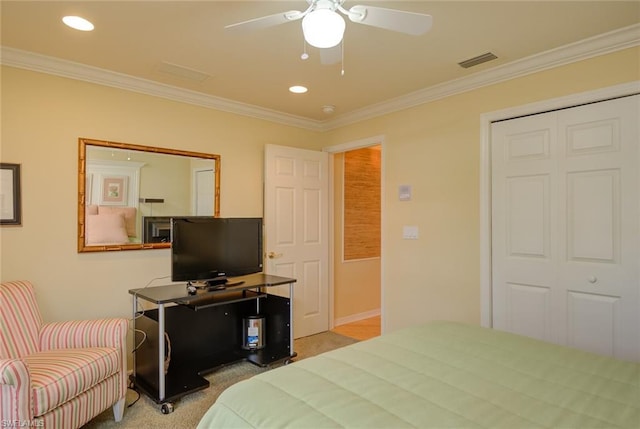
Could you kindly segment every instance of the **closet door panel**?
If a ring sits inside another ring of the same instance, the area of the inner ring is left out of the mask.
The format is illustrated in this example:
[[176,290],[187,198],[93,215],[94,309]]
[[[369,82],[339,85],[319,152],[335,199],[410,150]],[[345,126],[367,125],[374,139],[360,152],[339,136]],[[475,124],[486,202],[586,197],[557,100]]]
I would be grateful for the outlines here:
[[640,96],[632,96],[492,124],[492,259],[493,325],[497,328],[628,360],[640,360],[640,240],[639,179],[638,175],[640,138],[638,132]]

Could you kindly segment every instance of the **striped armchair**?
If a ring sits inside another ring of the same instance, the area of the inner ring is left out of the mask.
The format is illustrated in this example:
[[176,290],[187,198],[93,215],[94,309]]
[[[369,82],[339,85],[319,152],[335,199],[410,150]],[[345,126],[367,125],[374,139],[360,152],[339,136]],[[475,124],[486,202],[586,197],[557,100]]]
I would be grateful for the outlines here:
[[0,422],[11,427],[36,427],[69,429],[78,428],[108,408],[112,406],[116,422],[122,419],[127,386],[126,363],[126,336],[129,322],[122,318],[96,320],[43,323],[31,283],[24,281],[2,282],[0,290]]

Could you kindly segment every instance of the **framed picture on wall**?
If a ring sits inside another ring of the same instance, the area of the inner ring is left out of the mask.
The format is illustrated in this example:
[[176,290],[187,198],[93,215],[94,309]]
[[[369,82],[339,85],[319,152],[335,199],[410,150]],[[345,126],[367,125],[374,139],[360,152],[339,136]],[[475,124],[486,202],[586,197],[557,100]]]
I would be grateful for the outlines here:
[[107,205],[127,205],[128,176],[104,176],[102,183],[102,204]]
[[0,225],[21,225],[21,195],[20,172],[20,164],[0,163]]

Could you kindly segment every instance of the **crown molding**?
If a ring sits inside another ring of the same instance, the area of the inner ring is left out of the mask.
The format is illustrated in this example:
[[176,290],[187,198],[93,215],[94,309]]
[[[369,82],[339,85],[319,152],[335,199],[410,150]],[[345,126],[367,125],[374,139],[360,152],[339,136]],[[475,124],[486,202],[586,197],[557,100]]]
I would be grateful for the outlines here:
[[0,45],[0,64],[121,89],[213,109],[315,131],[325,131],[395,112],[457,94],[582,60],[640,45],[640,24],[631,26],[596,36],[464,77],[426,88],[345,114],[330,120],[320,121],[310,119],[223,98],[209,95],[74,62]]
[[144,94],[241,115],[302,128],[319,131],[323,129],[322,122],[280,112],[256,106],[177,87],[79,63],[13,48],[0,46],[0,64],[87,82]]
[[351,112],[342,115],[334,119],[324,122],[325,131],[402,110],[433,101],[494,84],[564,65],[640,45],[640,24],[630,26],[589,38],[548,51],[534,55],[468,76],[423,89]]

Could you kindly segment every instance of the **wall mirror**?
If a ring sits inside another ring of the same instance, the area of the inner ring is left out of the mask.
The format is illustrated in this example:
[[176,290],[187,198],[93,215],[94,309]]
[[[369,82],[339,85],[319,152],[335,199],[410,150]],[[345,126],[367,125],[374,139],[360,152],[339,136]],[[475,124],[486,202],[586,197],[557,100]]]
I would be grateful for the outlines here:
[[155,249],[170,247],[170,218],[176,216],[219,216],[220,198],[220,155],[80,138],[79,143],[78,206],[78,252]]

